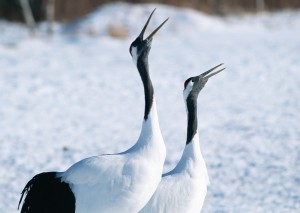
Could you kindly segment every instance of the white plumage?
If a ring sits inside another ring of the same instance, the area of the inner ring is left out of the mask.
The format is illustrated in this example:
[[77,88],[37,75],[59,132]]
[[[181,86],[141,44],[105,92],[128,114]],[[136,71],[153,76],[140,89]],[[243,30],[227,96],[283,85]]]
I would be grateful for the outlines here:
[[76,199],[76,212],[92,213],[101,212],[137,212],[142,208],[152,195],[161,179],[161,175],[165,158],[165,149],[163,140],[159,129],[155,105],[153,105],[152,111],[149,116],[149,119],[143,123],[141,134],[137,143],[130,149],[124,153],[91,157],[83,160],[75,164],[62,174],[62,180],[69,183]]
[[114,154],[97,156],[85,159],[71,166],[66,172],[62,174],[62,180],[69,183],[76,199],[76,212],[92,213],[107,212],[129,212],[127,213],[137,212],[144,206],[154,193],[160,181],[166,154],[165,147],[159,125],[153,88],[149,73],[148,60],[148,55],[150,51],[153,36],[165,22],[160,25],[147,39],[143,40],[143,36],[147,26],[155,10],[151,14],[138,38],[130,45],[130,52],[141,76],[143,82],[145,94],[145,110],[144,119],[140,136],[135,145],[125,152]]
[[199,213],[202,208],[203,204],[207,191],[207,187],[209,183],[209,180],[205,163],[200,151],[198,136],[197,134],[191,143],[186,146],[184,150],[183,154],[177,166],[173,170],[168,173],[164,174],[162,179],[156,191],[148,203],[140,212],[141,213],[147,212],[148,213],[191,213],[195,212]]
[[206,83],[208,78],[223,70],[223,69],[207,76],[211,71],[220,66],[220,65],[198,76],[187,79],[185,83],[185,88],[183,92],[184,100],[186,104],[188,121],[186,146],[185,147],[181,159],[173,170],[163,175],[163,177],[156,191],[148,203],[139,213],[197,213],[201,211],[207,192],[207,187],[209,184],[209,179],[207,169],[201,152],[197,127],[197,98],[199,93]]
[[22,193],[19,206],[24,196],[24,200],[21,211],[23,213],[52,213],[56,212],[71,213],[75,212],[78,213],[131,213],[138,212],[149,200],[155,191],[160,181],[166,154],[164,142],[161,133],[159,125],[154,94],[154,91],[150,77],[148,63],[148,57],[151,47],[151,43],[154,35],[166,21],[161,24],[147,39],[143,39],[144,32],[154,11],[153,11],[150,16],[140,35],[130,46],[130,52],[141,77],[143,83],[145,96],[145,109],[141,132],[136,144],[125,152],[114,154],[108,154],[86,158],[76,163],[64,172],[50,172],[38,174],[27,183]]

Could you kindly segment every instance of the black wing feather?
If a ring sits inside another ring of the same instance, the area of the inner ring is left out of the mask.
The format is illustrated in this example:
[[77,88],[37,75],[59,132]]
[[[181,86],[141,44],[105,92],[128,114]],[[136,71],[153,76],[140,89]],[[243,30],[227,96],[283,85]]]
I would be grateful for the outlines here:
[[75,198],[73,193],[68,183],[62,181],[60,177],[57,177],[57,172],[49,172],[45,173],[42,173],[35,176],[28,182],[23,190],[19,203],[18,208],[19,208],[24,196],[24,201],[21,209],[21,213],[75,213]]

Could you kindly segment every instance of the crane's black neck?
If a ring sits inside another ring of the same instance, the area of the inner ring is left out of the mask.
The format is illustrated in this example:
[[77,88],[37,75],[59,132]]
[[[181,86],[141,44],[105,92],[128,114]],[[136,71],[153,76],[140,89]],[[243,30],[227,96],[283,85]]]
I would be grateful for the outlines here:
[[147,120],[153,103],[154,90],[153,87],[149,74],[149,68],[148,61],[148,57],[142,57],[137,60],[137,68],[140,74],[143,84],[144,87],[145,101],[144,120]]
[[190,143],[195,135],[197,131],[197,124],[198,126],[197,117],[197,95],[196,95],[192,93],[187,97],[186,101],[188,122],[187,129],[187,134],[186,145]]

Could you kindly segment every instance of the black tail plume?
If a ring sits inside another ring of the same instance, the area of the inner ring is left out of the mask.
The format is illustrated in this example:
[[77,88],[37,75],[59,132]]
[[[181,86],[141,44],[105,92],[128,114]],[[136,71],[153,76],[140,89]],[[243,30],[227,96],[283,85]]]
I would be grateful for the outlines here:
[[21,213],[75,213],[75,198],[73,193],[68,183],[62,181],[60,177],[57,177],[57,172],[49,172],[45,173],[42,173],[35,176],[28,182],[23,190],[19,203],[18,210],[24,197],[23,205],[21,209]]

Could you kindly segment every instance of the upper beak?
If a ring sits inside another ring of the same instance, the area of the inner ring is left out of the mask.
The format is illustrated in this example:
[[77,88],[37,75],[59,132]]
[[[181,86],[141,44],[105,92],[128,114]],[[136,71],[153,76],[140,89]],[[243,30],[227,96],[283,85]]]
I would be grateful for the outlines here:
[[[224,68],[213,73],[211,73],[211,72],[215,70],[217,68],[223,65],[223,63],[222,63],[218,65],[203,73],[198,76],[206,79],[207,79],[207,80],[211,77],[219,73],[225,69],[226,68]],[[210,73],[212,74],[208,75]]]
[[[139,36],[143,41],[144,34],[147,27],[152,16],[156,9],[157,8],[155,8],[150,15],[147,21],[140,34]],[[167,18],[164,22],[151,33],[146,39],[147,40],[153,39],[152,38],[161,27],[167,22],[169,18]]]

